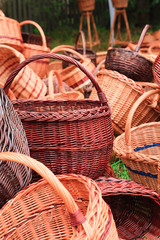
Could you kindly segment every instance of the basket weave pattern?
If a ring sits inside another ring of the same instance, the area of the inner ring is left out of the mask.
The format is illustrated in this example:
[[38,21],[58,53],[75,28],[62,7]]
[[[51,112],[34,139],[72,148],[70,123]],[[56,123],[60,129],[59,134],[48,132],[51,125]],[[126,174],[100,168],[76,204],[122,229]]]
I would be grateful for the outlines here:
[[160,86],[160,53],[156,58],[154,62],[152,67],[154,78],[157,84]]

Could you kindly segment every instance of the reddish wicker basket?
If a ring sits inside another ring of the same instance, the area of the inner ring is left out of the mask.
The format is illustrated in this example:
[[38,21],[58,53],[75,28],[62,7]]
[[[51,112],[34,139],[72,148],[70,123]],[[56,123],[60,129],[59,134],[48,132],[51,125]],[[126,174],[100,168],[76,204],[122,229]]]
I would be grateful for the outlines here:
[[156,58],[153,64],[152,68],[154,79],[159,86],[160,86],[160,53]]
[[49,240],[53,239],[62,240],[77,240],[100,240],[104,239],[109,240],[119,240],[118,235],[110,208],[102,198],[100,190],[95,182],[87,177],[75,175],[62,175],[57,177],[46,167],[41,163],[31,158],[21,154],[11,153],[0,153],[0,159],[7,161],[14,161],[26,165],[39,173],[44,179],[31,185],[25,190],[20,192],[0,210],[0,239],[19,239],[24,240],[28,239],[37,240]]
[[112,154],[113,134],[111,119],[111,111],[104,93],[92,74],[79,62],[69,57],[58,54],[40,54],[27,59],[16,68],[9,77],[5,86],[5,91],[9,87],[14,78],[23,67],[32,61],[43,58],[53,58],[70,62],[79,68],[90,79],[97,90],[99,100],[80,99],[78,100],[41,100],[37,99],[29,100],[19,100],[13,101],[14,107],[22,121],[27,137],[31,154],[31,156],[39,160],[51,169],[54,173],[59,174],[72,172],[95,178],[103,174]]
[[160,197],[157,193],[152,190],[134,182],[128,180],[111,178],[99,177],[96,182],[100,188],[102,193],[103,199],[110,205],[117,228],[118,234],[121,239],[130,240],[136,239],[140,240],[144,239],[147,240],[151,240],[160,239]]

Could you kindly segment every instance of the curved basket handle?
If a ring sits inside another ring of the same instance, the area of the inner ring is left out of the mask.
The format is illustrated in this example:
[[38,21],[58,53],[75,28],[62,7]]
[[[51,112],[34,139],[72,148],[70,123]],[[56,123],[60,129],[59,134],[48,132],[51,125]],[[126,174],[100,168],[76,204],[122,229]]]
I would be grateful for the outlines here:
[[79,208],[78,207],[72,196],[64,186],[53,173],[53,172],[40,162],[26,155],[18,153],[12,152],[1,152],[0,155],[0,160],[5,161],[11,161],[22,164],[34,170],[35,171],[50,184],[52,188],[56,191],[63,201],[70,215],[71,220],[71,224],[75,222],[77,224],[72,224],[72,226],[82,225],[83,226],[85,230],[87,235],[91,237],[92,233],[93,235],[93,230],[89,224],[86,220],[83,214]]
[[39,24],[33,21],[29,20],[24,20],[26,21],[22,21],[20,24],[20,26],[22,26],[26,24],[30,24],[35,26],[38,30],[41,36],[42,40],[42,45],[44,48],[45,50],[47,47],[46,38],[43,30]]
[[57,59],[65,61],[73,64],[77,67],[83,72],[85,73],[95,87],[97,91],[98,96],[101,103],[101,104],[109,106],[110,112],[111,112],[110,106],[109,105],[106,97],[99,84],[96,80],[92,73],[91,73],[78,61],[70,57],[64,55],[51,53],[43,53],[41,54],[32,56],[19,64],[13,71],[8,78],[5,84],[4,89],[6,93],[7,93],[10,86],[12,82],[15,77],[20,71],[21,69],[31,62],[37,60],[44,58]]
[[75,52],[74,48],[70,47],[64,47],[68,45],[61,45],[59,46],[58,46],[51,50],[50,53],[56,53],[62,51],[66,51],[71,53],[75,55],[82,60],[83,63],[85,61],[85,57],[76,51]]
[[78,48],[78,42],[81,35],[82,41],[83,55],[84,56],[86,57],[86,42],[84,33],[81,29],[81,32],[80,30],[76,38],[75,44],[74,47],[75,45],[75,50],[79,49]]
[[49,95],[53,100],[54,98],[54,94],[53,79],[53,74],[55,74],[58,81],[59,86],[60,90],[60,93],[65,93],[65,88],[64,88],[60,74],[55,70],[51,70],[49,73],[48,78],[48,83]]
[[134,114],[139,105],[147,98],[152,95],[159,93],[160,95],[160,89],[155,89],[157,90],[151,90],[145,93],[138,98],[138,99],[133,105],[128,115],[127,122],[126,120],[125,133],[125,139],[127,147],[127,152],[129,155],[132,151],[131,144],[131,124],[133,117]]
[[133,51],[136,52],[137,52],[137,54],[143,41],[146,33],[150,26],[150,25],[147,24],[147,26],[146,24],[141,34],[137,45],[135,50]]
[[96,76],[101,67],[105,62],[105,59],[101,60],[101,61],[97,66],[95,72],[94,71],[93,75]]

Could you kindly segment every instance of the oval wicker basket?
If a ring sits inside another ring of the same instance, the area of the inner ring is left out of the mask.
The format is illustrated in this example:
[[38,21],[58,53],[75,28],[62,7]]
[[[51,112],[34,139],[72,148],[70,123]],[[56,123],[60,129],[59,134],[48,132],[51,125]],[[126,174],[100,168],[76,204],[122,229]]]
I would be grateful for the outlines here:
[[22,52],[23,47],[22,42],[22,37],[20,29],[20,25],[19,22],[14,19],[9,18],[5,17],[5,16],[1,9],[0,12],[0,44],[3,44],[8,45],[12,47],[21,52]]
[[158,174],[160,174],[158,168],[158,164],[160,161],[160,134],[159,136],[160,128],[160,122],[154,122],[142,124],[137,127],[131,128],[131,124],[133,116],[137,109],[140,104],[149,96],[156,93],[160,93],[160,89],[155,89],[157,90],[152,90],[142,95],[135,103],[132,107],[128,116],[126,124],[125,133],[117,137],[114,142],[114,151],[118,157],[120,157],[126,166],[130,176],[132,180],[143,185],[153,189],[160,192],[160,187],[158,184]]
[[122,48],[117,48],[109,49],[106,56],[105,68],[109,70],[113,70],[125,75],[135,81],[146,82],[153,82],[152,65],[153,65],[151,61],[139,54],[138,53],[139,50],[144,38],[145,34],[149,27],[149,25],[146,25],[142,32],[136,48],[134,51],[129,50]]
[[[44,96],[46,93],[47,89],[45,85],[41,79],[37,75],[29,66],[26,66],[15,78],[10,87],[14,94],[17,99],[22,99],[22,98],[26,99],[31,98],[38,98]],[[5,84],[7,79],[15,67],[17,67],[21,62],[25,60],[24,55],[19,52],[13,48],[6,45],[0,45],[0,81],[4,86]]]
[[88,1],[84,0],[78,0],[78,4],[80,11],[83,11],[81,12],[86,11],[93,11],[95,8],[95,0],[86,0]]
[[[26,24],[30,24],[36,27],[38,30],[41,36],[42,40],[42,46],[40,45],[28,43],[23,43],[23,55],[24,55],[26,59],[34,55],[42,53],[48,53],[50,52],[50,48],[47,47],[47,44],[45,35],[43,31],[43,30],[40,25],[35,22],[30,20],[27,20],[20,23],[20,25],[21,27]],[[36,61],[30,64],[30,66],[34,71],[40,78],[44,78],[47,74],[49,63],[49,59],[42,59],[38,61]]]
[[21,154],[11,153],[0,153],[0,159],[7,161],[13,161],[24,164],[38,172],[45,180],[40,181],[33,184],[23,191],[20,192],[0,210],[0,239],[19,239],[23,240],[28,239],[38,240],[47,239],[67,240],[71,239],[88,240],[88,239],[97,240],[105,239],[112,240],[119,240],[112,214],[109,207],[102,198],[101,193],[95,182],[87,177],[75,175],[62,175],[57,177],[46,167],[41,163],[31,158]]
[[148,188],[129,180],[122,179],[99,177],[96,182],[99,187],[100,187],[103,199],[110,205],[116,225],[118,233],[120,239],[130,240],[137,239],[144,239],[155,240],[160,238],[160,196],[154,191]]
[[81,174],[92,178],[96,178],[104,173],[106,167],[110,167],[109,162],[112,153],[113,137],[113,132],[111,120],[111,111],[106,98],[99,85],[92,74],[79,62],[69,57],[58,54],[40,54],[27,59],[16,68],[9,77],[5,86],[5,92],[17,74],[24,66],[32,61],[43,58],[53,58],[70,62],[76,66],[90,79],[97,90],[99,100],[80,99],[78,100],[41,100],[35,99],[31,100],[17,100],[13,102],[15,108],[23,124],[27,137],[31,154],[32,157],[36,158],[50,168],[55,174],[72,173]]
[[[97,80],[107,97],[107,98],[112,109],[112,114],[111,116],[113,124],[114,129],[116,134],[120,134],[124,132],[126,123],[127,117],[131,108],[138,98],[146,92],[139,84],[128,78],[124,75],[119,73],[120,72],[105,69],[101,69],[97,74]],[[160,121],[160,109],[151,107],[152,100],[148,98],[139,106],[135,114],[132,122],[132,126],[136,126],[143,123],[154,121]],[[93,89],[89,99],[95,99],[96,101],[97,97],[95,89]],[[97,70],[102,63],[104,62],[102,61],[97,68]]]
[[[0,110],[1,114],[0,123],[0,152],[8,151],[13,152],[18,152],[29,155],[29,150],[27,141],[25,133],[21,122],[17,114],[14,109],[12,104],[10,100],[7,96],[2,88],[0,86]],[[11,162],[4,162],[0,160],[0,208],[19,191],[30,183],[31,179],[31,170],[25,166],[17,163]],[[8,93],[9,97],[13,98],[13,94],[10,90]]]

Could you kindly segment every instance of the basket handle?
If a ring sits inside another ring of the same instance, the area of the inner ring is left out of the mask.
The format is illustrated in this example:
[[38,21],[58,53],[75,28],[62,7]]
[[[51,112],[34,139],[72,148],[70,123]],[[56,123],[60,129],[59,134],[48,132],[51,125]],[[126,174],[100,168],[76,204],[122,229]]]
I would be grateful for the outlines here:
[[48,82],[49,96],[52,98],[54,98],[54,94],[53,81],[53,74],[55,74],[58,81],[58,82],[60,89],[60,93],[64,93],[66,92],[64,87],[62,81],[60,74],[59,75],[58,71],[52,70],[49,72],[48,78]]
[[146,24],[141,34],[137,45],[135,50],[133,51],[135,52],[139,53],[138,52],[143,41],[146,33],[148,30],[150,26],[151,25]]
[[95,72],[94,71],[93,75],[96,76],[101,67],[105,62],[105,59],[101,60],[101,61],[97,66]]
[[60,45],[56,47],[49,52],[52,53],[56,53],[62,51],[66,51],[71,53],[75,55],[79,58],[80,58],[80,61],[81,59],[83,63],[85,61],[85,57],[73,49],[75,48],[71,46],[68,47],[68,45]]
[[75,50],[79,49],[78,48],[78,43],[80,36],[82,39],[82,44],[83,52],[83,56],[87,57],[86,56],[86,42],[84,33],[81,29],[81,32],[80,30],[76,38],[75,44],[74,47],[75,45]]
[[39,24],[33,21],[29,20],[24,20],[26,21],[22,21],[20,24],[20,27],[26,24],[30,24],[35,26],[38,30],[41,36],[42,40],[42,45],[44,48],[45,50],[47,47],[46,38],[43,30]]
[[70,215],[71,221],[71,225],[74,226],[82,225],[85,230],[87,235],[88,235],[89,239],[92,239],[93,231],[93,230],[89,223],[88,223],[80,209],[78,207],[75,201],[72,196],[64,186],[53,173],[53,172],[40,162],[26,155],[20,153],[12,152],[1,152],[0,155],[0,160],[5,161],[11,161],[22,164],[34,170],[35,171],[50,184],[52,188],[56,191],[63,201]]
[[157,90],[151,90],[147,92],[146,92],[138,98],[138,99],[133,105],[128,115],[125,128],[125,140],[127,148],[127,152],[129,155],[132,151],[131,144],[131,124],[133,117],[134,114],[140,104],[146,99],[150,96],[158,93],[160,94],[160,89],[155,89]]
[[77,67],[83,72],[84,72],[91,81],[95,88],[96,88],[99,99],[101,103],[101,104],[109,106],[110,112],[111,112],[110,106],[109,105],[106,97],[99,84],[96,80],[92,73],[91,73],[78,61],[72,58],[61,54],[47,53],[43,53],[41,54],[32,56],[19,64],[13,71],[8,78],[5,84],[4,89],[6,93],[7,93],[10,86],[12,82],[15,77],[20,71],[21,69],[31,62],[37,60],[44,58],[57,59],[65,61],[73,64]]

